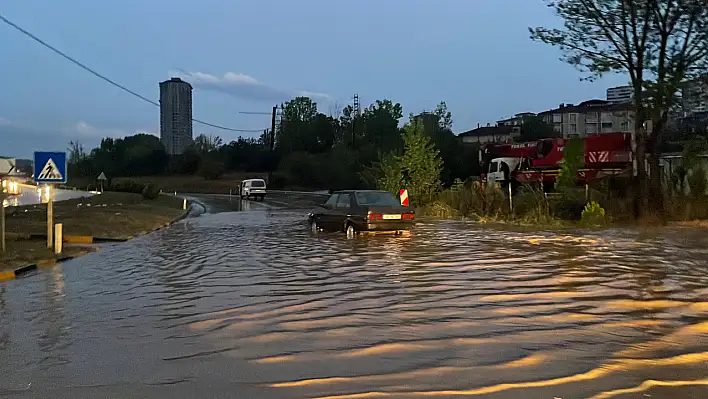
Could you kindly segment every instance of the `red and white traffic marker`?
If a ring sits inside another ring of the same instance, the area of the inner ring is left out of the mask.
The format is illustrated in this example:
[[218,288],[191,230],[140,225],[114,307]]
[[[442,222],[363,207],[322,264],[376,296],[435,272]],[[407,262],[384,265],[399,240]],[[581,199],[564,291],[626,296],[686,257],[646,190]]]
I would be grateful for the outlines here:
[[400,199],[402,207],[403,206],[409,206],[409,204],[408,191],[405,189],[401,189],[399,192]]

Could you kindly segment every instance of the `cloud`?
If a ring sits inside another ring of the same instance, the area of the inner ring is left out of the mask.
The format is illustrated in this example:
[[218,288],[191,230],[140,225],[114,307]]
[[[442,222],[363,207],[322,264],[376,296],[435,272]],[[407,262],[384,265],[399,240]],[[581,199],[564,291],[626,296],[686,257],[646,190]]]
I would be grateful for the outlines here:
[[3,139],[2,156],[12,156],[20,158],[31,158],[33,151],[64,151],[68,146],[68,142],[72,140],[79,140],[87,150],[97,146],[103,137],[122,137],[139,133],[154,134],[147,130],[131,130],[116,128],[103,128],[94,126],[84,121],[80,121],[70,127],[51,127],[28,124],[5,118],[0,117],[0,135]]
[[107,137],[123,137],[131,134],[130,132],[122,129],[110,128],[101,128],[91,125],[84,121],[80,121],[70,127],[61,129],[68,134],[79,135],[82,137],[96,137],[100,138]]
[[200,72],[190,72],[180,70],[176,71],[170,71],[170,77],[179,77],[193,85],[196,88],[221,92],[236,97],[249,100],[277,102],[286,101],[298,96],[310,97],[314,100],[329,100],[330,96],[324,93],[319,93],[300,90],[289,90],[270,86],[259,81],[251,76],[239,73],[229,72],[220,77]]

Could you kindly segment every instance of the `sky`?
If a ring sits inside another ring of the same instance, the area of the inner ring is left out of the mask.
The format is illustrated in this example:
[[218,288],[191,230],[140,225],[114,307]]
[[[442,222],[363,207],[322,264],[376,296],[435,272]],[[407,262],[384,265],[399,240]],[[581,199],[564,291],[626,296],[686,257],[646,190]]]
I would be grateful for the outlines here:
[[[604,99],[606,88],[627,83],[623,75],[612,75],[595,82],[580,81],[584,74],[559,60],[560,54],[556,48],[529,40],[528,26],[556,27],[561,23],[542,0],[276,0],[266,1],[224,0],[125,0],[118,2],[87,0],[26,0],[2,3],[0,15],[105,76],[154,101],[159,101],[159,82],[177,75],[193,84],[193,117],[229,128],[261,131],[270,126],[270,116],[240,112],[270,112],[272,106],[298,95],[308,95],[317,101],[320,111],[329,114],[350,103],[357,93],[363,106],[384,98],[402,103],[405,115],[435,108],[440,101],[446,101],[457,133],[526,111],[537,112],[557,107],[561,103],[575,103],[594,98]],[[30,158],[33,151],[65,151],[70,140],[78,140],[88,149],[97,145],[102,137],[120,137],[141,132],[159,135],[159,108],[133,96],[88,73],[0,21],[0,52],[4,60],[0,76],[0,155]],[[217,134],[227,142],[240,136],[257,137],[260,133],[240,133],[220,130],[194,123],[194,134]]]

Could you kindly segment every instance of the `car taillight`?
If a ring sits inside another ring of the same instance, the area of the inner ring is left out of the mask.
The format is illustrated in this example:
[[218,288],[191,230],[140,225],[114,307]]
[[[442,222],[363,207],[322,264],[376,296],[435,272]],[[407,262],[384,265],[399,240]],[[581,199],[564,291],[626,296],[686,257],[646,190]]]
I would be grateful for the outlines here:
[[367,215],[367,220],[372,221],[383,220],[383,215],[378,213],[371,213],[370,211]]
[[413,213],[405,213],[401,215],[402,220],[414,220],[415,216]]

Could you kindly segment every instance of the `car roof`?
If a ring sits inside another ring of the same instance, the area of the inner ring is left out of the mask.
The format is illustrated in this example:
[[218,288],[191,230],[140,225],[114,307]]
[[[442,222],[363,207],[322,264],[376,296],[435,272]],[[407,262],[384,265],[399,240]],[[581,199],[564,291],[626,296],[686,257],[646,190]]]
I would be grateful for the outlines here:
[[243,182],[256,181],[262,181],[266,182],[265,181],[264,179],[257,178],[253,178],[255,179],[244,179]]
[[336,194],[355,193],[388,193],[388,191],[382,190],[340,190],[332,192],[332,194]]

